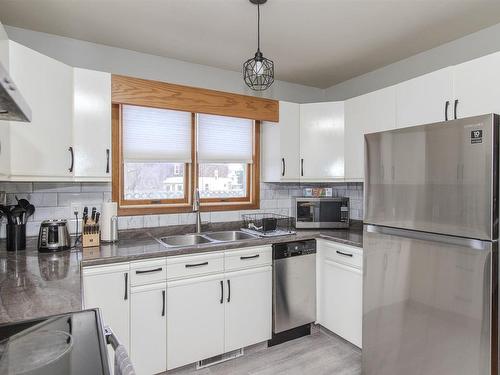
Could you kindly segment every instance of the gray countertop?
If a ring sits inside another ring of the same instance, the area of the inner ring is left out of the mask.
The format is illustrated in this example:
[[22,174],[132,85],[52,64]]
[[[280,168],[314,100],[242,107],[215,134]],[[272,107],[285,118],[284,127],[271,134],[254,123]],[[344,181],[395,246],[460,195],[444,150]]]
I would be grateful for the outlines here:
[[0,253],[0,323],[10,322],[73,311],[81,310],[82,306],[81,297],[81,280],[80,265],[82,253],[77,250],[49,254],[39,253],[33,246],[27,250],[18,252],[6,252],[4,243]]
[[[121,240],[115,244],[104,244],[99,247],[74,250],[48,254],[36,251],[36,239],[28,239],[27,250],[16,252],[6,252],[5,241],[0,242],[0,323],[10,322],[78,310],[82,309],[81,278],[81,266],[88,266],[167,256],[185,255],[291,241],[320,238],[326,239],[362,248],[363,233],[361,227],[354,227],[348,230],[298,230],[296,235],[267,238],[260,238],[228,243],[215,243],[179,248],[166,248],[154,239],[160,235],[172,234],[170,230],[162,228],[121,233]],[[191,231],[188,225],[183,231]],[[164,233],[165,229],[171,233]]]
[[83,249],[82,266],[88,266],[121,262],[145,259],[165,256],[167,257],[171,256],[188,255],[214,251],[235,249],[244,247],[278,243],[310,239],[322,238],[358,247],[362,247],[362,230],[358,229],[352,229],[350,230],[298,230],[296,234],[276,237],[262,238],[258,238],[234,242],[210,243],[183,247],[171,248],[165,247],[156,240],[154,235],[148,232],[144,233],[144,237],[124,239],[115,244],[103,244],[99,247]]

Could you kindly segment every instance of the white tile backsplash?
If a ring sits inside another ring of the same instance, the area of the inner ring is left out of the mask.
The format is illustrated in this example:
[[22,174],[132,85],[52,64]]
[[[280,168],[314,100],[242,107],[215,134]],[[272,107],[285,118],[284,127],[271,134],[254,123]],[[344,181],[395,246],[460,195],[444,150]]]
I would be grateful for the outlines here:
[[[102,203],[111,200],[111,184],[107,183],[31,182],[22,183],[14,182],[0,182],[0,191],[7,192],[7,204],[16,204],[15,196],[27,199],[36,206],[35,214],[29,221],[27,228],[27,236],[37,236],[41,221],[48,219],[63,218],[70,220],[69,225],[71,233],[76,232],[76,224],[71,207],[72,202],[91,207],[96,206],[99,211]],[[224,222],[241,220],[241,214],[248,213],[266,212],[287,215],[291,215],[292,211],[293,197],[302,195],[302,189],[312,187],[332,187],[334,196],[349,196],[351,208],[350,213],[352,219],[362,220],[363,214],[363,183],[324,184],[268,183],[261,183],[261,194],[260,210],[202,212],[202,222]],[[170,214],[135,216],[125,216],[119,218],[119,229],[128,229],[185,224],[195,224],[195,217],[194,213],[183,213],[181,214]],[[0,238],[5,238],[5,220],[0,227]]]

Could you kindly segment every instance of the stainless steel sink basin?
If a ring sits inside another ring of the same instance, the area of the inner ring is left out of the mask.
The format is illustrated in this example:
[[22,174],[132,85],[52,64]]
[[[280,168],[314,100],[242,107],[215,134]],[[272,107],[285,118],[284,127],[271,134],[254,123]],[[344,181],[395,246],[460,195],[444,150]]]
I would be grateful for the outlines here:
[[216,232],[206,233],[205,236],[213,240],[225,242],[243,240],[255,238],[257,238],[256,236],[251,234],[240,231],[218,231],[220,232]]
[[209,243],[214,241],[204,236],[197,234],[188,234],[184,235],[176,235],[164,237],[158,239],[164,244],[171,247],[175,247],[190,246],[200,244],[204,244]]
[[257,238],[257,236],[240,231],[217,231],[219,232],[214,232],[199,234],[195,234],[175,235],[163,237],[156,239],[165,246],[170,247],[183,247],[203,244],[236,241]]

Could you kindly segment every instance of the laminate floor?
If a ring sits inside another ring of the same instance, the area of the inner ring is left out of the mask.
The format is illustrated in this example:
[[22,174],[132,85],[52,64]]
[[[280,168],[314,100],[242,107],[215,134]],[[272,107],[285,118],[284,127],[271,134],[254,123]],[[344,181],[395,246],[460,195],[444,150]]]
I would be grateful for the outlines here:
[[198,370],[195,370],[193,366],[185,367],[166,372],[166,375],[296,375],[361,375],[361,353],[360,349],[334,335],[320,331],[311,335],[269,348],[252,351],[239,358]]

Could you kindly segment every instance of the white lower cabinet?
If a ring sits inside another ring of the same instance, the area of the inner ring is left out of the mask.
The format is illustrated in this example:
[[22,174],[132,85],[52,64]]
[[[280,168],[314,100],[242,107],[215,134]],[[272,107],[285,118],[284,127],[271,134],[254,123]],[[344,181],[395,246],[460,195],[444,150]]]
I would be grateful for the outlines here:
[[226,274],[226,284],[227,288],[225,310],[225,352],[231,351],[257,343],[265,341],[271,338],[272,322],[272,267],[268,266],[255,269],[251,269],[232,272]]
[[[171,258],[167,258],[167,370],[179,367],[270,339],[272,326],[272,267],[271,246],[260,246],[228,251],[224,254],[219,253]],[[221,259],[226,268],[220,266]],[[213,274],[207,274],[211,269]],[[224,269],[228,272],[219,272]]]
[[224,352],[224,274],[189,278],[187,279],[167,282],[167,369],[171,369],[185,365],[220,354]]
[[357,346],[362,347],[362,250],[348,246],[318,240],[319,249],[318,258],[318,323]]
[[[84,308],[101,308],[105,324],[110,326],[129,352],[138,375],[150,375],[180,367],[268,340],[272,334],[272,250],[270,245],[265,245],[203,254],[163,258],[108,265],[83,267]],[[317,323],[361,348],[362,310],[362,249],[320,239],[318,243],[317,264]],[[110,350],[110,363],[113,363],[112,350]]]
[[[124,263],[120,264],[107,265],[83,268],[83,302],[84,308],[100,308],[104,322],[111,328],[128,351],[130,350],[129,339],[130,307],[129,268],[129,263]],[[114,353],[109,345],[110,364],[113,364],[113,357]]]
[[160,373],[166,371],[167,339],[166,312],[166,282],[136,286],[131,287],[130,316],[130,352],[131,360],[138,375],[148,375]]

